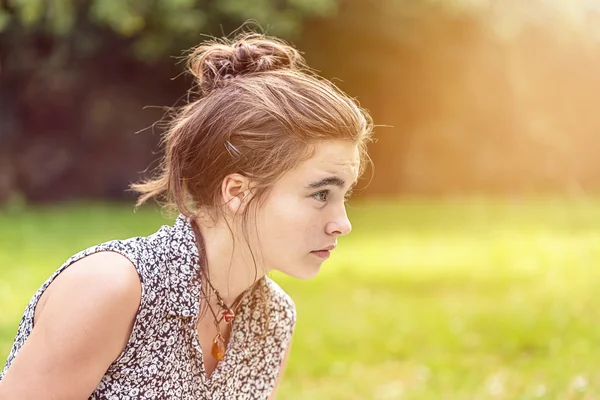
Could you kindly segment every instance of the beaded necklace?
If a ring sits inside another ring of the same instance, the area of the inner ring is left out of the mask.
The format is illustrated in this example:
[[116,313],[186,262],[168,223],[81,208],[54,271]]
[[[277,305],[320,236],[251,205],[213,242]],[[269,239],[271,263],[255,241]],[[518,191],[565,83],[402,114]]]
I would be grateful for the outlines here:
[[225,341],[220,330],[220,324],[223,320],[229,324],[234,320],[238,308],[248,289],[239,296],[232,305],[230,308],[221,297],[218,291],[214,287],[202,269],[201,269],[203,277],[214,293],[220,308],[219,312],[215,312],[208,298],[206,299],[206,303],[213,316],[215,326],[217,330],[217,334],[213,340],[211,351],[211,353],[216,360],[220,361],[224,358],[226,349]]
[[[198,260],[198,262],[203,279],[210,287],[215,296],[220,309],[216,312],[215,311],[210,303],[210,296],[205,297],[206,303],[213,316],[214,323],[218,334],[214,337],[211,352],[213,356],[217,361],[221,361],[225,357],[226,345],[225,340],[221,334],[220,323],[224,320],[227,324],[231,323],[234,319],[242,300],[254,285],[251,286],[242,293],[234,302],[231,307],[227,305],[218,292],[212,284],[206,272]],[[192,218],[191,223],[196,239],[196,245],[198,248],[199,254],[201,254],[198,244],[202,239],[201,233],[194,220]]]

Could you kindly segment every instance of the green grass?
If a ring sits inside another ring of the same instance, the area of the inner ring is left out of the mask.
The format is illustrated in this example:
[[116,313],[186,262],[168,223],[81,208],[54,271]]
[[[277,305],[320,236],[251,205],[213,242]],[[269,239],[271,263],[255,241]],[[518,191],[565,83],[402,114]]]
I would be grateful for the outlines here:
[[[355,228],[350,236],[340,239],[340,245],[317,278],[310,281],[298,281],[279,274],[272,275],[297,302],[298,322],[291,356],[279,398],[285,400],[312,399],[600,399],[600,199],[531,199],[527,200],[451,199],[447,200],[410,200],[352,203],[349,211]],[[17,210],[0,214],[0,359],[5,360],[23,310],[35,290],[67,258],[78,250],[105,240],[150,234],[166,221],[155,210],[145,209],[133,214],[130,206],[100,204]]]

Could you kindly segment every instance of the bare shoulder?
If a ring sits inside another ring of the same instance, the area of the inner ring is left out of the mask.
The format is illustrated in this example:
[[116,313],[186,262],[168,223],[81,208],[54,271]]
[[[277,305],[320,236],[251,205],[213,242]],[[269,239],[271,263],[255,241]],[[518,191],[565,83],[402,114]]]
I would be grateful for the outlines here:
[[65,281],[75,280],[93,283],[105,283],[108,285],[99,287],[103,290],[122,290],[140,285],[140,280],[135,267],[129,259],[121,254],[113,251],[102,251],[87,256],[75,262],[62,272],[56,279],[57,282],[60,278]]
[[[90,332],[88,328],[93,327],[95,332],[102,332],[108,338],[118,337],[120,341],[129,334],[130,326],[134,319],[141,300],[141,282],[134,265],[123,255],[113,252],[98,252],[85,257],[75,262],[58,275],[46,290],[46,300],[42,310],[36,312],[38,318],[35,322],[33,332],[38,326],[43,326],[46,333],[52,333],[54,328],[67,332],[64,328],[68,327],[71,333],[59,335],[62,340],[65,335],[71,336],[71,340],[76,339],[85,341]],[[114,347],[115,343],[108,344]]]
[[36,307],[34,323],[36,323],[46,307],[48,300],[52,297],[54,302],[70,299],[79,299],[83,301],[87,298],[101,299],[100,305],[105,304],[109,307],[111,302],[116,301],[125,302],[125,306],[129,303],[139,303],[141,297],[140,280],[135,267],[128,258],[116,252],[106,251],[89,255],[75,262],[59,274],[43,294]]
[[[98,252],[85,257],[75,262],[58,275],[48,288],[44,304],[36,310],[36,319],[53,324],[57,321],[70,318],[69,313],[78,317],[81,322],[86,321],[90,323],[101,323],[102,318],[110,318],[115,334],[119,335],[119,330],[124,330],[128,328],[136,313],[141,301],[141,282],[134,265],[124,256],[115,252]],[[36,320],[34,326],[39,322]]]
[[89,396],[109,366],[121,353],[129,338],[141,299],[141,281],[133,265],[125,256],[112,252],[100,252],[85,257],[75,262],[59,274],[44,292],[44,303],[38,305],[33,329],[8,370],[2,382],[8,393],[22,393],[22,398],[33,398],[37,395],[52,393],[57,398],[71,398]]

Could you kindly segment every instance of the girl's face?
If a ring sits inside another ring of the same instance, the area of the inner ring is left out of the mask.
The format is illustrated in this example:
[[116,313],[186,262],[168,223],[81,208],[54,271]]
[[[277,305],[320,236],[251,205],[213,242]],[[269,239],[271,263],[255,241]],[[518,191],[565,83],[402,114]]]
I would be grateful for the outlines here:
[[288,275],[304,279],[315,276],[332,249],[337,243],[337,237],[351,232],[351,225],[346,212],[345,200],[358,177],[360,157],[358,147],[351,142],[337,140],[316,143],[314,155],[285,174],[271,189],[266,200],[257,211],[256,218],[258,238],[258,256],[267,270],[278,270]]

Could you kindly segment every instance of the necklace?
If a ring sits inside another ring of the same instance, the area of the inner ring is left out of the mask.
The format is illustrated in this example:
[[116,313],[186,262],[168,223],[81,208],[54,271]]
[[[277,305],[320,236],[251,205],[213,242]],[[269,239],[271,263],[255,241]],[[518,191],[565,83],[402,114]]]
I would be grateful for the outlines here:
[[214,287],[202,269],[201,269],[204,279],[208,284],[215,295],[218,304],[221,310],[219,310],[220,316],[218,316],[218,312],[215,312],[208,297],[206,300],[207,305],[213,316],[217,334],[213,340],[211,351],[211,353],[216,360],[220,361],[224,358],[226,349],[225,340],[221,334],[220,327],[221,321],[225,320],[226,323],[230,323],[234,320],[237,310],[246,291],[241,294],[230,308],[221,297],[219,293]]
[[[234,319],[238,308],[241,303],[241,301],[252,287],[252,286],[242,293],[234,302],[231,307],[228,306],[214,287],[201,265],[199,265],[201,274],[214,293],[218,304],[220,308],[219,312],[215,312],[210,302],[209,296],[206,296],[206,303],[213,316],[217,334],[214,338],[211,350],[211,353],[216,360],[220,361],[224,358],[226,350],[225,340],[221,334],[220,327],[221,321],[225,320],[226,323],[231,323]],[[199,229],[192,218],[191,224],[196,238],[197,248],[198,244],[202,239]],[[201,250],[199,247],[198,249],[201,255]]]

